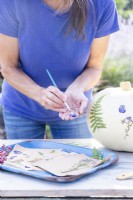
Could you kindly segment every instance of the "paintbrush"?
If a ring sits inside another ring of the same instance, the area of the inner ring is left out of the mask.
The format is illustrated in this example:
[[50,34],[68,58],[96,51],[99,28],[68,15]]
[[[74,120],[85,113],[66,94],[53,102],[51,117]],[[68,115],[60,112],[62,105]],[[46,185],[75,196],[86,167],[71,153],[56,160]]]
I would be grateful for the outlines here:
[[[51,74],[47,68],[46,71],[50,79],[54,86],[58,88],[58,87],[53,78]],[[70,112],[70,116],[72,117],[76,117],[76,114],[72,112],[69,106],[66,101],[64,103],[67,108]]]

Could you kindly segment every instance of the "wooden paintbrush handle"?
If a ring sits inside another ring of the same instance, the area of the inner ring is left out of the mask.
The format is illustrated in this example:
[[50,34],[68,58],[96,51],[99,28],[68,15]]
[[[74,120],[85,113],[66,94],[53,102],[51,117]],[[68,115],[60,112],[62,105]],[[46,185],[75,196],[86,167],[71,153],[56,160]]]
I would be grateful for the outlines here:
[[127,172],[123,173],[117,176],[116,179],[119,180],[125,180],[133,178],[133,172]]

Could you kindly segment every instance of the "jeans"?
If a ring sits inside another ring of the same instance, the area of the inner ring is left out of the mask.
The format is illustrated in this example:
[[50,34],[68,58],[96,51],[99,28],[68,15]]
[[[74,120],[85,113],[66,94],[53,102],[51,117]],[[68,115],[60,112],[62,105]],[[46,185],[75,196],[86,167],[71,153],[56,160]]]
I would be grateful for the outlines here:
[[29,119],[23,118],[16,115],[7,110],[4,109],[3,112],[5,126],[6,134],[7,139],[43,139],[45,136],[45,132],[46,126],[47,124],[50,128],[52,136],[53,139],[80,138],[91,138],[91,135],[88,127],[86,114],[77,118],[73,120],[66,121],[60,120],[59,121],[43,122],[36,121]]

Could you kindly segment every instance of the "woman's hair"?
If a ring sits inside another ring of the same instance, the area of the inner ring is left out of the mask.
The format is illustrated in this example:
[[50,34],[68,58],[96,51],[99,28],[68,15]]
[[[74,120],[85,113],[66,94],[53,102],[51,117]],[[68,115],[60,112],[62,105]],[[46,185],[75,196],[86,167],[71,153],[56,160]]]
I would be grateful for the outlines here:
[[88,16],[88,7],[87,0],[62,0],[62,3],[60,9],[59,8],[57,12],[59,13],[63,13],[68,11],[68,10],[70,11],[70,15],[69,24],[67,28],[66,34],[70,33],[73,29],[76,31],[75,38],[79,38],[81,35],[84,40],[86,38],[85,33],[85,29],[84,31],[86,21]]

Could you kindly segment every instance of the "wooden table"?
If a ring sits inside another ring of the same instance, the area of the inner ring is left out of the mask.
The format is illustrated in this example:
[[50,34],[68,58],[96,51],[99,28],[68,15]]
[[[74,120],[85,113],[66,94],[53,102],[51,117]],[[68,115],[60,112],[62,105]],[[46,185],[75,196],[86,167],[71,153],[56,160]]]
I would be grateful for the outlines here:
[[[73,197],[83,199],[86,197],[91,198],[99,197],[104,198],[108,197],[113,198],[113,197],[118,198],[126,197],[131,198],[133,197],[133,179],[122,181],[116,180],[116,176],[124,172],[133,171],[133,153],[127,153],[119,152],[119,161],[115,164],[109,167],[102,170],[98,171],[94,174],[89,175],[75,182],[67,183],[55,183],[42,180],[35,178],[9,172],[2,170],[0,172],[0,196],[4,198],[5,197],[27,197],[25,198],[32,197],[54,197],[54,199],[64,197]],[[82,146],[89,147],[104,148],[100,144],[93,139],[83,139],[77,140],[53,140],[60,142],[69,143]],[[4,144],[8,145],[20,142],[20,140],[0,140],[0,145],[4,143]]]

